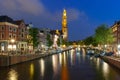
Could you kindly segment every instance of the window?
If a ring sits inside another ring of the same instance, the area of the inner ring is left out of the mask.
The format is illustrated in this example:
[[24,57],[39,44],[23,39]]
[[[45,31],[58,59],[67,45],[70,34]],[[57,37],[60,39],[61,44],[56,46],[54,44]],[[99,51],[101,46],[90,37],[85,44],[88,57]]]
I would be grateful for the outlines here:
[[9,33],[9,37],[11,40],[12,36],[12,35],[13,34]]
[[12,31],[12,29],[9,25],[9,31]]
[[22,29],[22,32],[24,32],[24,29]]
[[25,45],[21,44],[22,47]]
[[4,34],[3,32],[1,37],[4,38]]
[[23,33],[21,36],[22,37],[24,37]]
[[16,32],[16,28],[14,28],[13,31]]
[[2,25],[2,30],[4,30],[4,27]]
[[13,38],[15,39],[16,38],[16,34],[13,34]]
[[9,35],[9,39],[10,38],[13,36]]

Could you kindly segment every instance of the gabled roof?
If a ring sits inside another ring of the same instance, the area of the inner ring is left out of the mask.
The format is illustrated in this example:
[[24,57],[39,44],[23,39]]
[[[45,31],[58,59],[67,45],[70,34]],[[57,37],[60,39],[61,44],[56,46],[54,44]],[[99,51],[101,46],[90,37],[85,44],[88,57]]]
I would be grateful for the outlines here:
[[111,27],[112,29],[115,25],[116,26],[120,25],[120,19],[119,21],[115,21],[113,25]]
[[19,25],[23,22],[24,24],[24,20],[17,20],[14,22],[18,25]]

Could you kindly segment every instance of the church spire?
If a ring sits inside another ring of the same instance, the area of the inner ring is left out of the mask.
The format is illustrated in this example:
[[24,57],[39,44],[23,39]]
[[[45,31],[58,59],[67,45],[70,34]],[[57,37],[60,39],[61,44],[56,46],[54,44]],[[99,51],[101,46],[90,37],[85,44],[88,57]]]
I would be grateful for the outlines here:
[[63,39],[66,40],[67,40],[68,35],[67,22],[67,12],[64,8],[63,12],[62,21],[62,27]]

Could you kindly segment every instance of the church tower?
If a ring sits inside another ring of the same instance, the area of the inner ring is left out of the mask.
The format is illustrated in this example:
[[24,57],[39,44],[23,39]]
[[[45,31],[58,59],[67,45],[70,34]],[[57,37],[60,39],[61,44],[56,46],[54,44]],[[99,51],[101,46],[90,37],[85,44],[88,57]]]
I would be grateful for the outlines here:
[[67,21],[67,13],[65,9],[64,9],[62,17],[62,28],[63,38],[66,42],[68,39],[68,34]]

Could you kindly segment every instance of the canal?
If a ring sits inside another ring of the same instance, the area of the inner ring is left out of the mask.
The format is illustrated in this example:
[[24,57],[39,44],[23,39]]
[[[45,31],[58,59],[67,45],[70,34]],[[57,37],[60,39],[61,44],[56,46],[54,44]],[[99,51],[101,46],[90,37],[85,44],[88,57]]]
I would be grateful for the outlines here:
[[120,71],[114,67],[108,64],[102,60],[101,59],[92,57],[85,55],[84,51],[81,51],[71,50],[66,52],[65,52],[42,58],[36,60],[23,63],[15,65],[8,67],[0,68],[0,80],[120,80]]

